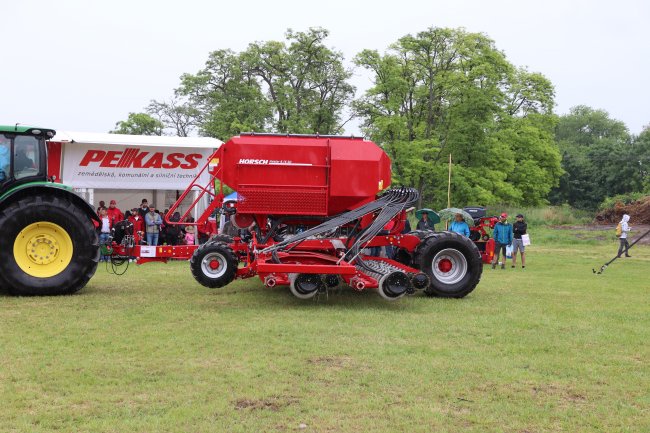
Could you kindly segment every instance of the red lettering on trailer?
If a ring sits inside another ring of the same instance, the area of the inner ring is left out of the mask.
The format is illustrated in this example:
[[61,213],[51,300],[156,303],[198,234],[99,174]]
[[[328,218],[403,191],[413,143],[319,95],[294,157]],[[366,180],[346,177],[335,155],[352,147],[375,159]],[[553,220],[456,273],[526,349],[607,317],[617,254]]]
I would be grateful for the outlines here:
[[102,167],[117,167],[117,165],[123,152],[119,151],[111,151],[107,152],[100,165]]
[[163,159],[163,154],[162,152],[158,152],[154,154],[153,154],[151,158],[141,167],[143,168],[161,168]]
[[149,152],[141,152],[134,156],[133,160],[129,162],[129,165],[125,168],[143,168],[143,158],[149,154]]
[[179,158],[184,158],[185,155],[181,153],[172,153],[166,156],[166,160],[168,161],[162,164],[162,168],[171,169],[179,167],[180,163]]
[[99,150],[89,150],[81,161],[79,166],[88,166],[90,162],[98,162],[102,160],[106,152]]
[[192,169],[197,168],[199,162],[203,155],[199,154],[190,154],[185,156],[185,159],[186,163],[180,165],[180,168],[185,169]]
[[186,154],[178,152],[172,153],[166,155],[162,152],[157,152],[153,154],[147,151],[143,151],[133,148],[128,148],[124,151],[116,151],[88,150],[80,162],[79,166],[88,166],[92,163],[98,163],[99,167],[106,168],[134,168],[139,169],[143,168],[170,169],[175,169],[180,168],[186,170],[194,169],[198,167],[199,163],[203,156],[196,153],[190,154]]

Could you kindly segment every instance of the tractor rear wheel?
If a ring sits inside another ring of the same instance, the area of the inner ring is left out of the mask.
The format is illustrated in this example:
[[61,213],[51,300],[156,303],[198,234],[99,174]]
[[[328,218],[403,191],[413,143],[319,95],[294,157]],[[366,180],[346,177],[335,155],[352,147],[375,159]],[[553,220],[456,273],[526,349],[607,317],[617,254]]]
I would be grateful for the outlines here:
[[479,250],[471,240],[459,234],[448,232],[439,232],[424,240],[418,247],[415,255],[419,262],[420,270],[427,274],[431,281],[430,286],[424,291],[431,296],[461,298],[473,291],[480,279],[483,267]]
[[215,242],[211,241],[204,244],[195,251],[190,261],[190,265],[193,276],[201,285],[211,288],[217,288],[225,286],[234,280],[238,265],[238,261],[232,249],[226,244],[222,242]]
[[12,294],[24,296],[69,294],[79,291],[95,273],[99,256],[99,242],[93,223],[86,213],[66,197],[55,195],[26,196],[13,202],[0,212],[0,226],[3,232],[3,239],[8,242],[0,250],[0,273],[4,284]]

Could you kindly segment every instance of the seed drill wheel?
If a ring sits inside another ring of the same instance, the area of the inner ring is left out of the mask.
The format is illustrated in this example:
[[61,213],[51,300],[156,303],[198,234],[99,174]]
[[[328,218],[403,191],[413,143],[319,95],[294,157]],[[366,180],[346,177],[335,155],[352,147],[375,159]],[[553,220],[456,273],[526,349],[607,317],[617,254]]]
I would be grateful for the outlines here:
[[444,232],[439,232],[427,238],[417,247],[415,255],[418,261],[421,271],[427,274],[432,282],[425,291],[430,296],[461,298],[473,291],[480,279],[483,268],[479,250],[470,239],[456,233]]
[[73,293],[83,288],[90,278],[94,275],[99,257],[99,242],[94,226],[84,211],[66,197],[51,195],[22,197],[0,212],[0,224],[4,243],[0,249],[0,285],[7,288],[14,295],[56,295]]
[[300,299],[305,300],[313,298],[315,295],[325,287],[320,275],[316,274],[299,274],[293,273],[289,274],[290,284],[290,290],[293,295]]
[[200,284],[210,288],[217,288],[225,286],[234,280],[238,265],[238,261],[232,249],[226,244],[222,242],[215,242],[211,241],[205,243],[195,251],[190,261],[190,265],[193,276]]

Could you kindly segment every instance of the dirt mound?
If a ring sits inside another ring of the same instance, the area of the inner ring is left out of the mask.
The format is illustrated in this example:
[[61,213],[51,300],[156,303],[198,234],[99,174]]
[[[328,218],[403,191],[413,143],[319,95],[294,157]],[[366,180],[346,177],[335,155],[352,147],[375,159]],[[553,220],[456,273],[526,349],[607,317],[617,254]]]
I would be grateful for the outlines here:
[[650,195],[644,198],[627,204],[617,202],[614,208],[607,209],[597,214],[595,218],[595,223],[600,224],[617,224],[621,219],[623,214],[627,214],[630,215],[630,222],[634,224],[650,224]]

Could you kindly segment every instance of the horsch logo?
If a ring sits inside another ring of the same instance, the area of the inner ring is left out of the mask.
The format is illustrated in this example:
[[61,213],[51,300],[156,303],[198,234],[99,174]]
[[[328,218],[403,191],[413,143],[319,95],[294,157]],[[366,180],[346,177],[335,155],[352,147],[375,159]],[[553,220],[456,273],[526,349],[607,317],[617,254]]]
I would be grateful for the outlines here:
[[267,159],[246,159],[242,158],[239,160],[239,164],[261,165],[265,165],[269,164],[269,160]]
[[88,150],[80,162],[79,166],[86,167],[91,165],[106,168],[128,168],[145,169],[149,168],[164,169],[174,169],[178,168],[188,170],[197,168],[199,162],[203,156],[197,153],[188,154],[177,152],[171,153],[142,151],[136,148],[128,148],[122,151]]

